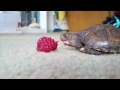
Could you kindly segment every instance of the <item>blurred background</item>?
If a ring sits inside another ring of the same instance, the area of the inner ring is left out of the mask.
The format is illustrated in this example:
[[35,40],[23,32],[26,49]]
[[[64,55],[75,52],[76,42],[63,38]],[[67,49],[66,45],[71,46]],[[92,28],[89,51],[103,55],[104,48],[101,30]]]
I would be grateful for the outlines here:
[[39,33],[56,32],[78,32],[83,30],[93,25],[98,24],[102,24],[100,23],[107,24],[112,24],[117,28],[119,28],[120,26],[120,21],[119,23],[120,17],[120,11],[0,11],[0,33]]

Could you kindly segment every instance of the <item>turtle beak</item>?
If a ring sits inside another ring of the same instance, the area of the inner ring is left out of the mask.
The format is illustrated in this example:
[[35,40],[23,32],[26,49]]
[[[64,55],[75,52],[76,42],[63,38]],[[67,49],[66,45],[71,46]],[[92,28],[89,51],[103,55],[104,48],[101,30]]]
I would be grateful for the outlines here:
[[64,36],[62,35],[60,35],[60,40],[65,44],[63,45],[68,45],[71,44],[67,41],[66,40]]
[[67,41],[63,41],[64,45],[68,45],[69,47],[70,43]]

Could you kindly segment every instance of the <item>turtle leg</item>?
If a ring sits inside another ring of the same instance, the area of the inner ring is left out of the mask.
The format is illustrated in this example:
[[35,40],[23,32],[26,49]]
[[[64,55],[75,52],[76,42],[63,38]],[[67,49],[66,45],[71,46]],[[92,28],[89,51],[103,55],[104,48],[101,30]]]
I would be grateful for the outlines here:
[[75,47],[75,49],[81,52],[85,53],[86,51],[85,52],[85,47],[84,46],[82,47]]
[[78,46],[75,47],[75,49],[81,52],[85,52],[85,45],[81,43],[79,43]]
[[75,49],[79,51],[81,47],[80,46],[76,46]]
[[101,55],[103,53],[101,52],[100,52],[91,48],[90,48],[86,46],[85,47],[85,53],[96,55]]

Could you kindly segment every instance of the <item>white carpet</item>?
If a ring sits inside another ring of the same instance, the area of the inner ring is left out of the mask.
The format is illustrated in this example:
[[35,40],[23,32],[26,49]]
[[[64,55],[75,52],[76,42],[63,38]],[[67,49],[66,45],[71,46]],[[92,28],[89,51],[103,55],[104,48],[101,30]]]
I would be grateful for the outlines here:
[[[25,34],[19,35],[0,35],[0,78],[3,79],[120,79],[120,54],[118,55],[104,55],[98,56],[92,55],[88,55],[77,51],[73,48],[68,47],[63,45],[63,44],[59,39],[60,34],[56,33],[54,34],[33,34],[23,35]],[[55,52],[47,53],[40,53],[36,51],[36,43],[39,38],[43,36],[45,36],[54,38],[54,39],[59,41],[59,45],[57,50]]]

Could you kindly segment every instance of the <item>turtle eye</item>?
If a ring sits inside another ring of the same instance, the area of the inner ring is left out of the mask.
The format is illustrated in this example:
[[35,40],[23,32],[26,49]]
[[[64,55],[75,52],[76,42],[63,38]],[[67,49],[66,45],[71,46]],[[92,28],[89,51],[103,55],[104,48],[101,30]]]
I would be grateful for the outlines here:
[[68,38],[69,36],[69,34],[67,32],[65,36]]

